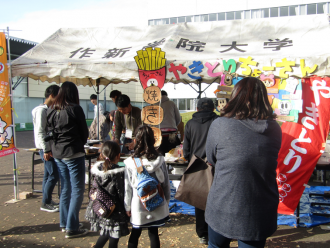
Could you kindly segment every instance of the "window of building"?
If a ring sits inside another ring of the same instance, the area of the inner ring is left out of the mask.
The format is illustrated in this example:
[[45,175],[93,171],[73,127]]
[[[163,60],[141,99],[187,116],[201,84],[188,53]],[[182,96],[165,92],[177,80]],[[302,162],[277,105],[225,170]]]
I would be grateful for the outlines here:
[[254,19],[261,18],[261,11],[258,9],[254,9],[256,10],[251,10],[251,18]]
[[275,8],[270,8],[270,17],[278,17],[278,7],[273,7]]
[[234,16],[235,16],[234,13],[236,12],[226,12],[226,20],[234,20],[235,19]]
[[307,7],[307,15],[317,14],[316,13],[316,4],[308,4]]
[[154,25],[154,21],[152,20],[148,20],[148,25]]
[[326,13],[326,11],[327,3],[317,3],[317,14],[322,14]]
[[186,110],[186,99],[178,99],[179,103],[179,110]]
[[162,20],[162,24],[169,24],[169,18],[163,18]]
[[177,107],[178,105],[177,100],[179,99],[169,99],[169,100],[174,102]]
[[[13,90],[14,97],[28,97],[28,78],[26,77],[24,77],[20,83],[16,87],[14,91]],[[17,81],[18,81],[19,77],[14,77],[12,80],[14,85]]]
[[184,16],[182,17],[178,17],[178,23],[184,23],[185,21],[185,17]]
[[251,11],[250,10],[246,10],[245,12],[244,10],[244,19],[251,19]]
[[269,8],[263,8],[265,9],[261,9],[261,17],[265,18],[269,18]]
[[161,25],[162,24],[162,20],[160,19],[155,19],[154,21],[154,25]]
[[283,6],[285,7],[280,7],[280,15],[281,17],[288,16],[289,16],[289,7],[287,6]]
[[294,16],[298,15],[298,5],[293,5],[295,6],[289,6],[289,14],[290,16]]
[[170,24],[176,24],[177,22],[177,17],[174,17],[170,18]]
[[199,15],[195,15],[194,18],[194,22],[200,22],[200,16]]
[[217,21],[217,15],[214,13],[210,14],[209,15],[209,21]]
[[206,14],[202,15],[201,16],[201,22],[207,22],[208,20],[208,15]]
[[300,5],[300,15],[306,15],[307,11],[306,13],[306,5]]
[[192,22],[193,16],[186,16],[186,22]]
[[225,13],[218,13],[218,21],[221,21],[226,20],[225,15]]
[[197,99],[187,99],[187,110],[196,110],[196,105]]
[[235,14],[235,19],[242,19],[243,11],[236,11]]

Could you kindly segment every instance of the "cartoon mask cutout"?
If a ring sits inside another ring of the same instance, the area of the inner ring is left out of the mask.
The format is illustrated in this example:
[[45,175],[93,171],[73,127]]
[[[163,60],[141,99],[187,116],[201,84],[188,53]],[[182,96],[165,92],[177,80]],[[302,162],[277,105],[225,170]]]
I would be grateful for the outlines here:
[[227,100],[224,98],[218,100],[218,104],[217,108],[216,108],[219,113],[226,105],[227,104]]
[[138,55],[134,57],[135,60],[139,68],[138,73],[139,71],[139,76],[141,84],[144,89],[150,86],[157,86],[161,89],[165,83],[166,73],[166,65],[165,52],[161,51],[161,49],[157,47],[147,47],[143,50],[136,51]]
[[291,77],[287,79],[286,80],[286,85],[285,90],[293,94],[295,92],[296,88],[299,83],[298,79]]
[[278,108],[279,106],[280,114],[283,115],[287,115],[289,114],[291,109],[292,109],[292,105],[290,101],[282,101],[280,102]]
[[266,87],[271,87],[275,85],[275,83],[274,74],[267,75],[261,74],[260,76],[260,80],[264,83]]
[[143,88],[144,89],[150,86],[157,86],[161,89],[164,86],[166,74],[166,67],[163,67],[163,68],[156,70],[152,71],[140,70],[139,68],[139,76],[141,84]]
[[225,73],[225,77],[224,81],[225,85],[229,86],[232,85],[232,81],[233,77],[230,73]]

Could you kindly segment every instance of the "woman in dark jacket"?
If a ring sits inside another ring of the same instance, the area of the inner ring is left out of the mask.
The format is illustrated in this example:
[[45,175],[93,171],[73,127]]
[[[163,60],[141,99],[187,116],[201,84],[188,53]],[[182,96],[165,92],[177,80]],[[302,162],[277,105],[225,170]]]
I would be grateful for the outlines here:
[[277,229],[277,209],[279,200],[278,189],[276,181],[276,172],[278,153],[281,146],[281,130],[275,119],[275,115],[268,100],[266,88],[260,80],[252,77],[247,77],[238,82],[235,86],[230,100],[221,112],[223,117],[216,119],[210,126],[206,144],[206,153],[208,161],[215,167],[214,180],[208,196],[205,217],[209,227],[209,248],[222,247],[229,248],[231,239],[237,239],[240,247],[264,247],[267,237],[271,236]]
[[60,226],[66,233],[65,238],[73,238],[86,235],[89,230],[79,229],[79,212],[82,204],[85,185],[85,160],[84,145],[87,141],[88,135],[88,129],[83,110],[79,104],[79,99],[78,90],[75,84],[71,82],[64,82],[61,87],[57,96],[53,104],[47,111],[47,121],[49,129],[53,134],[52,153],[60,172],[61,188],[60,211]]

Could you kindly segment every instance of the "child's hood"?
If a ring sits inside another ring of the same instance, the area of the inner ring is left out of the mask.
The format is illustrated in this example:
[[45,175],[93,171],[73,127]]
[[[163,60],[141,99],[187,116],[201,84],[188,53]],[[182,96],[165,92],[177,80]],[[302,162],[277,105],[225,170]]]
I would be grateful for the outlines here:
[[113,176],[113,175],[121,172],[124,173],[125,169],[124,167],[117,168],[108,170],[109,171],[104,172],[103,169],[103,161],[101,161],[96,163],[95,163],[91,169],[91,171],[90,169],[92,175],[97,176],[101,178],[102,178],[102,183],[106,182],[110,177],[108,176]]
[[[143,157],[142,158],[142,163],[145,168],[149,174],[151,173],[155,173],[157,178],[160,183],[164,182],[164,175],[161,167],[164,162],[165,162],[163,156],[158,156],[157,159],[150,161],[147,159]],[[131,169],[135,170],[136,172],[135,162],[134,164],[134,159],[130,157],[131,158],[128,158],[124,161],[125,165],[131,167]]]

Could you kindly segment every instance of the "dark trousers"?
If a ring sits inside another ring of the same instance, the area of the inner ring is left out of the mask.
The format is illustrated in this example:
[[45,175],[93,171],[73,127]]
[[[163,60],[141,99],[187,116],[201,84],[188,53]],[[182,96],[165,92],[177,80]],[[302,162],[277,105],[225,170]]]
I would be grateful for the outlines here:
[[195,208],[196,226],[196,232],[199,238],[203,237],[207,237],[208,235],[208,225],[205,221],[205,211],[197,208]]
[[[232,239],[231,238],[227,238],[220,234],[216,232],[211,228],[209,226],[208,230],[209,236],[208,235],[209,239],[208,248],[230,248],[230,243]],[[238,247],[241,248],[262,248],[265,246],[266,240],[254,241],[246,241],[238,240]]]
[[59,179],[59,173],[58,168],[53,158],[51,156],[50,160],[46,161],[43,156],[44,156],[44,151],[40,149],[39,153],[44,163],[44,174],[42,188],[43,196],[42,203],[46,204],[50,204],[52,200],[52,194],[55,186]]

